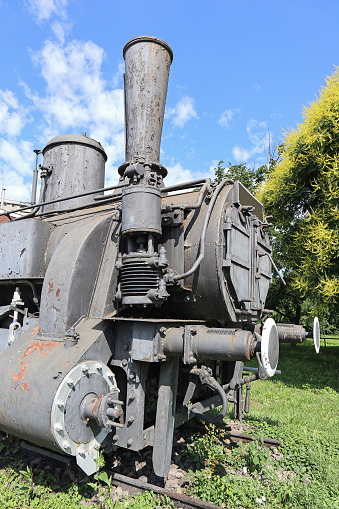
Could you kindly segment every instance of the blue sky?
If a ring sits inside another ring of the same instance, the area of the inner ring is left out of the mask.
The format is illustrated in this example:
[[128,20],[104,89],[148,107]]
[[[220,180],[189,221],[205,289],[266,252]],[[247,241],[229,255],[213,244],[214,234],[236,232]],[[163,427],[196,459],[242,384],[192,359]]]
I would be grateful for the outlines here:
[[325,80],[339,63],[339,0],[219,0],[201,1],[123,0],[0,0],[1,79],[0,84],[0,181],[6,188],[6,198],[29,200],[32,171],[35,159],[34,148],[42,149],[51,138],[60,134],[85,132],[102,144],[109,156],[106,167],[107,185],[117,181],[117,168],[124,160],[123,101],[122,78],[124,66],[122,48],[129,39],[141,35],[150,35],[163,39],[173,48],[174,58],[171,68],[160,160],[169,170],[167,184],[213,174],[213,169],[219,160],[232,163],[245,162],[250,166],[266,162],[269,135],[278,144],[285,130],[296,127],[302,120],[302,108],[314,99]]

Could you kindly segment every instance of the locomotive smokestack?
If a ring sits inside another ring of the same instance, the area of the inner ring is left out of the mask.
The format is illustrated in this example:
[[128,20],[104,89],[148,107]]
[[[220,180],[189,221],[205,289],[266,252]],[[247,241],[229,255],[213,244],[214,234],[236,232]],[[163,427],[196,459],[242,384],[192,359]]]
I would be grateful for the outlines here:
[[[131,39],[124,47],[123,54],[125,61],[124,89],[125,99],[125,163],[118,169],[122,176],[128,163],[138,162],[150,163],[159,167],[161,137],[166,99],[169,73],[170,67],[173,57],[172,49],[162,40],[152,37],[142,36]],[[163,177],[167,173],[162,167]]]

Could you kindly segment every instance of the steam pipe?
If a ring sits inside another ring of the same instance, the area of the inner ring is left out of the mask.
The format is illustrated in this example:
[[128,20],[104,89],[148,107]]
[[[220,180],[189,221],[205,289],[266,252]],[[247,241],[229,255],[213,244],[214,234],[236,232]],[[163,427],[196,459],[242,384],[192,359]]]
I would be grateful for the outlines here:
[[202,230],[199,247],[200,249],[200,254],[191,268],[186,272],[182,274],[166,277],[166,274],[164,277],[165,281],[171,278],[171,280],[176,281],[183,279],[192,275],[197,269],[200,265],[205,255],[205,238],[208,225],[213,209],[214,205],[219,194],[222,189],[227,182],[231,184],[234,182],[230,179],[223,179],[216,188],[214,192],[206,214]]
[[[38,203],[36,208],[40,209],[43,206],[47,205],[61,202],[90,195],[93,194],[102,192],[110,190],[122,188],[128,186],[125,182],[124,184],[120,184],[115,186],[111,186],[104,188],[94,190],[83,193],[76,195],[66,197],[44,202]],[[0,213],[0,217],[4,215],[8,217],[12,214],[26,210],[32,209],[32,205],[22,207],[9,212]],[[21,219],[29,216],[24,216],[16,219]],[[59,210],[55,212],[60,212]],[[73,209],[77,210],[78,208]],[[90,205],[86,205],[86,207],[88,206]],[[48,211],[45,212],[48,213]],[[30,215],[31,216],[32,212]]]
[[34,151],[36,155],[36,159],[35,168],[33,172],[32,190],[31,197],[31,204],[35,204],[36,202],[37,180],[38,182],[38,158],[40,153],[41,155],[42,151],[39,149],[35,149]]

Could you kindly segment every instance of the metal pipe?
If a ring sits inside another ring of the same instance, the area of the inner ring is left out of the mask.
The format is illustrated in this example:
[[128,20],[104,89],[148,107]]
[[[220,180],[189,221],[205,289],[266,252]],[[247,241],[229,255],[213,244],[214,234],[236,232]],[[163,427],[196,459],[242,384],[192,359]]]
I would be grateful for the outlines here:
[[[23,219],[28,219],[26,218],[34,217],[40,209],[41,207],[41,205],[37,205],[39,206],[34,207],[32,211],[32,212],[23,215],[18,217],[19,218],[11,218],[9,214],[8,216],[11,221],[15,221]],[[46,182],[45,179],[43,179],[42,184],[42,194],[44,191]],[[13,213],[12,211],[11,213]]]
[[[194,408],[194,404],[187,406],[188,410],[194,414],[198,418],[202,420],[207,423],[216,423],[221,421],[225,416],[227,412],[228,408],[228,402],[227,397],[225,391],[221,385],[217,381],[213,376],[207,376],[208,380],[208,386],[209,386],[218,392],[221,398],[222,402],[222,408],[218,415],[214,416],[207,416],[199,412]],[[192,369],[190,372],[191,374],[199,376],[203,373],[203,369]]]
[[174,191],[189,189],[197,186],[206,182],[207,178],[201,178],[203,179],[199,179],[182,183],[177,184],[170,186],[161,188],[161,193],[166,193]]
[[[249,372],[258,373],[258,368],[254,367],[244,367],[243,370],[243,372]],[[276,369],[275,374],[279,375],[281,374],[281,370],[277,370]]]
[[41,155],[42,151],[39,149],[35,149],[34,151],[36,155],[36,159],[35,168],[33,171],[32,189],[31,198],[31,204],[35,204],[36,202],[37,180],[38,182],[38,158],[40,153]]
[[[38,203],[37,206],[39,208],[46,205],[57,203],[78,198],[105,191],[115,189],[126,187],[126,183],[120,184],[115,186],[111,186],[104,188],[94,190],[83,193],[76,195],[66,197],[44,202]],[[32,209],[31,205],[23,207],[14,210],[9,213],[9,212],[0,213],[0,216],[9,216],[9,214],[12,214],[26,210]],[[84,208],[92,204],[88,204],[83,207],[78,208]],[[72,209],[77,211],[77,208]],[[107,202],[111,200],[110,197]],[[107,200],[103,200],[104,203]],[[96,203],[92,205],[97,205]],[[61,212],[57,210],[56,212]],[[22,218],[17,218],[20,219]]]
[[[205,255],[205,237],[208,225],[213,209],[214,205],[219,194],[222,189],[226,183],[233,184],[233,180],[229,179],[223,179],[216,188],[214,192],[206,214],[202,230],[199,247],[200,251],[200,254],[191,268],[185,273],[173,276],[172,280],[175,281],[188,277],[194,273],[200,265]],[[166,274],[164,278],[166,281]]]
[[201,188],[199,192],[198,197],[195,203],[189,203],[181,205],[179,206],[181,207],[185,210],[189,209],[192,210],[200,208],[204,197],[206,192],[210,192],[211,181],[210,179],[206,179],[206,181],[202,188]]
[[250,360],[255,353],[256,339],[250,331],[242,330],[215,328],[211,328],[197,325],[192,330],[191,326],[188,331],[181,327],[179,328],[174,327],[168,329],[162,342],[163,353],[169,357],[182,357],[193,358],[199,362],[205,359],[214,360],[236,361],[237,360],[245,362]]
[[6,190],[2,185],[1,200],[1,210],[4,210],[4,206],[5,190]]
[[[163,194],[169,193],[169,192],[182,190],[189,189],[196,187],[197,187],[202,184],[204,184],[209,180],[210,182],[210,179],[202,178],[203,179],[199,179],[182,183],[171,186],[161,188],[160,191]],[[96,201],[103,200],[115,195],[111,194],[113,195],[105,196],[98,196],[94,197],[95,202]],[[181,205],[179,205],[175,207],[181,207]],[[189,204],[187,208],[190,208]]]

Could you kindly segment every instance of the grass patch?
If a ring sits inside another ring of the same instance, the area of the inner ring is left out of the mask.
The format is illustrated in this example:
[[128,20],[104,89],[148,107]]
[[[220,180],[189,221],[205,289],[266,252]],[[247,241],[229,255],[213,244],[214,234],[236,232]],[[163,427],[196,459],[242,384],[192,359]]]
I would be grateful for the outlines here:
[[214,428],[202,437],[196,437],[190,449],[200,470],[191,476],[191,491],[194,495],[217,504],[225,503],[229,507],[242,507],[248,509],[261,507],[276,508],[339,509],[339,437],[338,424],[339,390],[338,364],[339,358],[339,340],[328,339],[326,347],[316,356],[311,339],[293,349],[290,345],[281,345],[279,365],[282,374],[264,382],[256,382],[252,384],[250,414],[244,419],[254,434],[280,439],[282,457],[271,460],[257,442],[229,451],[225,443],[226,433],[222,425]]

